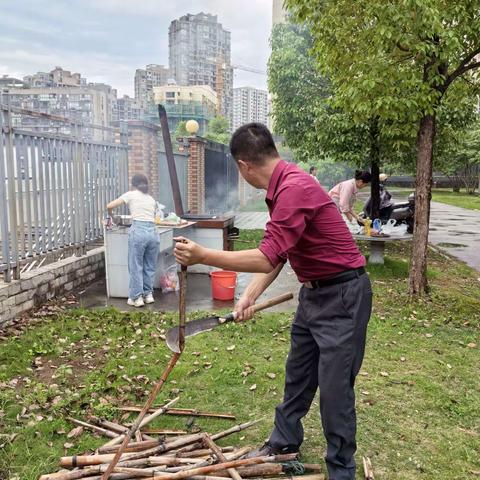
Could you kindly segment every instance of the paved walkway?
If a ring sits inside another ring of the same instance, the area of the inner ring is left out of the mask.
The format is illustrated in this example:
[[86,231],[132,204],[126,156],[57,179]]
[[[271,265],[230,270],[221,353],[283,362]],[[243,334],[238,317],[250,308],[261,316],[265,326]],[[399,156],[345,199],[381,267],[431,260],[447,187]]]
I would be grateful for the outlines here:
[[[431,207],[431,215],[429,241],[433,244],[440,247],[450,254],[465,262],[470,266],[480,271],[480,211],[466,209],[437,202],[432,202]],[[242,212],[236,214],[235,225],[241,229],[263,229],[268,220],[269,216],[267,212]],[[398,198],[397,201],[404,201],[404,199]]]
[[269,218],[268,212],[241,212],[239,213],[235,213],[235,226],[242,230],[260,229],[264,229],[265,225]]
[[440,247],[452,255],[458,258],[477,270],[480,271],[480,211],[466,209],[432,201],[429,239],[431,243]]

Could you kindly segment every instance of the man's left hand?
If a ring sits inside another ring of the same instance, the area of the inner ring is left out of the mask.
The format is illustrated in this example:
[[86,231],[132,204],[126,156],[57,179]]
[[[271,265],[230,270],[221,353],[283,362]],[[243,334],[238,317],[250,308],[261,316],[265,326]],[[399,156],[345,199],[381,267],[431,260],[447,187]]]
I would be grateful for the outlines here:
[[178,263],[188,266],[201,263],[203,264],[206,252],[206,248],[194,242],[183,237],[175,237],[174,240],[176,242],[174,250],[174,254],[176,259]]

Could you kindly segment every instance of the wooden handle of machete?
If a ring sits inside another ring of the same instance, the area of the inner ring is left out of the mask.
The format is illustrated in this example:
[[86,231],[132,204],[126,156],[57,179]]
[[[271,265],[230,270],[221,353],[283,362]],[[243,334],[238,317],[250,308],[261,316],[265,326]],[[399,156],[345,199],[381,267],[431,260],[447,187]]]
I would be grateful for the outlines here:
[[[270,299],[264,302],[257,304],[253,306],[254,313],[258,312],[262,310],[267,309],[271,307],[292,299],[295,296],[290,292]],[[223,323],[235,321],[237,316],[237,312],[233,312],[219,319],[220,323]]]
[[257,304],[253,305],[253,309],[255,313],[287,301],[293,299],[294,296],[293,293],[289,292],[270,299],[264,302]]

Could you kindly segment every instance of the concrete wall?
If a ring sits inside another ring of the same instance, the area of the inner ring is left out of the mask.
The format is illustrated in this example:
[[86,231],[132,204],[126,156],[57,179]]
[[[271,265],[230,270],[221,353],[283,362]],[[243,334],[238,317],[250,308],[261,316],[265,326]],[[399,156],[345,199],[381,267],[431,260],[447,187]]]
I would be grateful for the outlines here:
[[20,316],[26,312],[40,305],[50,299],[88,284],[105,275],[104,264],[104,247],[100,247],[90,251],[82,257],[70,257],[22,274],[21,280],[15,280],[7,284],[0,285],[0,328],[3,322]]

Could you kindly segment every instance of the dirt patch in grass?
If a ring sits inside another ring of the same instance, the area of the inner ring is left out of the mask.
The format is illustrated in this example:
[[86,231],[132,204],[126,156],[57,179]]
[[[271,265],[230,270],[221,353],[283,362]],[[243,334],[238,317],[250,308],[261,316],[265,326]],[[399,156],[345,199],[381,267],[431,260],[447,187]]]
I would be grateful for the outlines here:
[[68,378],[68,385],[72,387],[81,384],[87,374],[93,371],[101,369],[107,360],[106,354],[105,350],[99,347],[92,348],[85,352],[80,344],[78,344],[65,355],[57,358],[50,358],[46,356],[36,357],[32,363],[33,370],[35,379],[47,386],[58,383]]

